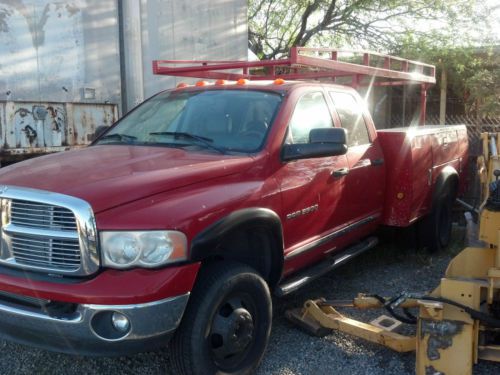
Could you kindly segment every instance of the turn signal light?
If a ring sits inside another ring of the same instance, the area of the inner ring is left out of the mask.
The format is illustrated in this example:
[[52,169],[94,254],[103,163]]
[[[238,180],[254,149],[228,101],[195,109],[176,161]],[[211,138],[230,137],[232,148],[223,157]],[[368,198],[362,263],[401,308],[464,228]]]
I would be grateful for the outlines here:
[[248,82],[248,80],[243,78],[241,78],[235,83],[238,85],[246,85]]
[[188,84],[183,82],[182,82],[178,84],[177,84],[176,88],[184,88],[188,86]]
[[275,79],[273,83],[277,85],[281,85],[285,83],[285,80],[281,78],[276,78],[278,79]]
[[208,85],[208,82],[207,81],[199,80],[201,81],[197,81],[195,85],[196,86],[198,86],[199,87]]
[[227,81],[223,79],[220,79],[216,81],[215,84],[216,85],[224,85],[228,82]]

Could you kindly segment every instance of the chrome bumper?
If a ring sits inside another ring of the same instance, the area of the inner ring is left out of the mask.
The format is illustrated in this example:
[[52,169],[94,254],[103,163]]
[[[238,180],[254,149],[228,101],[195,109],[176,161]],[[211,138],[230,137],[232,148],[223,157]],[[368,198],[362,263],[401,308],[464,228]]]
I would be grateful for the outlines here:
[[[86,355],[117,355],[150,350],[167,344],[169,339],[179,324],[190,296],[186,294],[154,302],[132,305],[77,305],[73,312],[57,316],[53,313],[49,314],[41,309],[26,307],[0,300],[0,338],[45,349],[73,354]],[[128,331],[120,332],[113,327],[111,317],[113,311],[122,314],[128,318],[130,325]]]

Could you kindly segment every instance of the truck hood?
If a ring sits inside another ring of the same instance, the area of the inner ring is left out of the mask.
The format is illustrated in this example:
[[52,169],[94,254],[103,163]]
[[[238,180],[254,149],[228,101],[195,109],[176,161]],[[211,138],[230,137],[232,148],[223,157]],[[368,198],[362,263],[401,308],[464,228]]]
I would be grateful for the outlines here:
[[90,147],[79,150],[45,156],[29,160],[0,169],[0,184],[40,189],[78,197],[90,203],[95,213],[149,196],[199,182],[232,174],[248,169],[253,160],[250,156],[232,156],[216,154],[186,152],[182,149],[118,145],[103,145]]

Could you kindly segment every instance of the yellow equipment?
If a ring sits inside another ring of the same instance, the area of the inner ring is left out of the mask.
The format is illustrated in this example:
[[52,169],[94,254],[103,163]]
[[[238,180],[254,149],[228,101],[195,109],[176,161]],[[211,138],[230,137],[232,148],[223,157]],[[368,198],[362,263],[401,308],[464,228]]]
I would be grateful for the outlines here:
[[[399,352],[406,352],[416,350],[416,374],[470,375],[474,364],[480,359],[500,362],[500,159],[497,151],[500,147],[500,137],[496,134],[483,133],[481,137],[483,141],[483,154],[478,161],[478,169],[483,186],[482,193],[484,202],[481,206],[480,218],[479,237],[484,243],[484,247],[468,247],[458,254],[450,263],[438,287],[428,295],[417,295],[405,294],[389,300],[376,296],[360,295],[352,301],[342,301],[308,300],[301,309],[289,310],[286,314],[288,318],[314,334],[321,334],[333,329],[348,333],[388,347]],[[393,318],[384,316],[368,324],[348,318],[340,314],[334,307],[349,306],[362,309],[369,308],[385,308],[397,319],[408,322],[412,321],[412,316],[404,309],[406,316],[400,316],[395,313],[395,308],[419,307],[416,336],[404,336],[393,331],[399,323]]]

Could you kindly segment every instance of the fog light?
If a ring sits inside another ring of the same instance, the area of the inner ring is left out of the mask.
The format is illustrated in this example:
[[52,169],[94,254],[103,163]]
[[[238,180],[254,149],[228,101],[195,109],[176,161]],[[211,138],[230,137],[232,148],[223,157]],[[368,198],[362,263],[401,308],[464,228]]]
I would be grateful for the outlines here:
[[115,329],[121,332],[126,332],[128,331],[130,327],[130,323],[128,318],[124,315],[120,313],[116,312],[114,312],[111,318],[113,326]]

